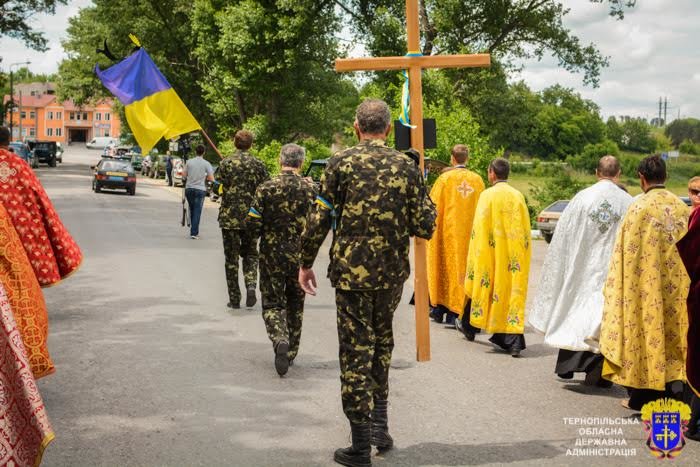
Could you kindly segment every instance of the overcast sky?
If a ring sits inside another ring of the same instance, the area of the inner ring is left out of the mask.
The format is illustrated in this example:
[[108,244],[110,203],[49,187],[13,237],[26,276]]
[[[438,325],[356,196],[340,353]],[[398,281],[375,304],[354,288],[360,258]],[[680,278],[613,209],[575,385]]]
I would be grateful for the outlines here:
[[[521,76],[532,89],[539,90],[557,83],[574,88],[584,96],[599,104],[604,115],[631,115],[651,118],[657,115],[659,96],[668,96],[670,120],[678,115],[700,117],[700,99],[697,91],[700,87],[700,38],[697,32],[700,21],[700,0],[638,0],[636,7],[628,12],[622,22],[609,17],[607,4],[592,4],[584,0],[563,0],[571,10],[564,21],[585,44],[594,42],[604,55],[609,57],[610,66],[603,71],[599,89],[582,86],[582,75],[570,73],[558,68],[555,60],[551,58],[525,63]],[[60,40],[64,37],[68,18],[76,14],[80,8],[92,4],[91,0],[71,0],[68,6],[59,6],[55,16],[49,17],[43,15],[35,18],[34,25],[45,32],[50,44],[49,53],[39,53],[29,50],[18,41],[6,39],[0,40],[0,55],[4,59],[0,65],[4,71],[8,71],[8,64],[29,59],[32,71],[46,73],[55,72],[63,54]]]

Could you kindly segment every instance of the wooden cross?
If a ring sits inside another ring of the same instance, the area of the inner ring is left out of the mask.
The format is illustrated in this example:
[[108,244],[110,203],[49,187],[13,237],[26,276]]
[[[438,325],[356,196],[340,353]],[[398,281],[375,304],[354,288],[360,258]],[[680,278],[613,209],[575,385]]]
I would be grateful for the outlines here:
[[[429,68],[490,67],[490,54],[415,56],[420,49],[419,12],[419,0],[406,0],[407,45],[410,56],[398,57],[377,57],[342,59],[337,59],[335,63],[336,72],[394,70],[408,70],[410,97],[410,122],[414,127],[411,131],[411,146],[420,153],[420,171],[424,174],[423,112],[422,85],[422,69]],[[426,256],[427,243],[424,239],[415,238],[415,308],[417,361],[430,361],[430,343],[428,301],[427,266]]]

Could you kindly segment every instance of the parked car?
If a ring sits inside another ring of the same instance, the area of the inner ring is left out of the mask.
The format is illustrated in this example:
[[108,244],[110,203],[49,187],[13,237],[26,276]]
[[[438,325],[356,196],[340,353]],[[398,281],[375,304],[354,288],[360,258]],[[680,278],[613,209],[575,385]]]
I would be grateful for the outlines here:
[[691,206],[692,203],[691,202],[690,198],[686,196],[681,196],[680,198],[687,206]]
[[550,243],[558,220],[566,207],[568,206],[570,200],[558,200],[541,211],[537,217],[536,222],[537,229],[542,233],[543,237],[547,243]]
[[64,151],[64,149],[60,142],[58,142],[56,143],[57,149],[56,156],[58,164],[63,162],[62,158]]
[[141,171],[142,167],[142,164],[144,157],[139,153],[132,152],[128,154],[130,154],[130,158],[132,166],[133,166],[136,171]]
[[134,168],[128,160],[108,159],[102,159],[97,165],[91,167],[94,171],[92,186],[93,191],[100,193],[102,189],[125,189],[129,195],[134,195],[136,187],[136,178]]
[[118,140],[112,137],[95,137],[85,145],[89,149],[103,149],[111,145],[117,146]]
[[214,180],[210,181],[208,180],[205,182],[206,186],[206,192],[205,196],[209,196],[212,201],[216,202],[220,197],[218,190],[220,185],[217,181],[218,168],[218,164],[212,164]]
[[152,160],[152,164],[150,168],[149,177],[156,179],[160,178],[164,178],[166,173],[165,168],[166,165],[165,158],[169,156],[162,154],[156,154]]
[[35,155],[37,162],[47,164],[51,167],[56,167],[57,161],[57,143],[52,141],[28,141],[27,143]]
[[27,144],[23,142],[15,141],[16,142],[11,142],[9,146],[10,150],[18,155],[28,163],[32,168],[38,168],[38,163],[35,156],[33,152]]
[[185,163],[182,158],[177,157],[173,157],[172,160],[173,168],[172,170],[173,186],[183,186],[184,182],[183,175],[184,173]]

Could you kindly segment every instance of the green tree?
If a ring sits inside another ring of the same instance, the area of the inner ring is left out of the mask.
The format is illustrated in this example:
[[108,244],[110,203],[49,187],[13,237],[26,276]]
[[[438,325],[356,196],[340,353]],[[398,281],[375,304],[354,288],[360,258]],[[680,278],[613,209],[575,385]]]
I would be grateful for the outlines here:
[[621,126],[622,132],[620,148],[646,153],[650,153],[656,151],[656,142],[652,134],[652,127],[644,119],[638,118],[633,118],[626,120]]
[[676,119],[665,128],[665,133],[672,141],[675,147],[679,147],[682,142],[688,139],[696,143],[700,143],[700,120],[693,118],[688,118],[684,119]]
[[[561,1],[549,0],[421,0],[420,5],[420,21],[423,34],[422,53],[427,56],[436,53],[455,53],[469,51],[487,51],[508,65],[527,58],[541,58],[546,54],[552,54],[562,67],[570,71],[584,72],[584,83],[597,85],[601,69],[608,64],[607,60],[593,44],[584,45],[562,22],[570,10]],[[403,21],[405,15],[404,3],[390,0],[336,0],[336,4],[345,12],[353,25],[358,38],[368,45],[369,51],[376,55],[405,51],[404,29],[395,27]],[[611,15],[622,20],[625,10],[634,6],[635,1],[625,0],[590,0],[594,3],[607,3]]]
[[31,18],[37,14],[54,14],[57,5],[62,4],[67,4],[67,0],[3,0],[0,6],[0,37],[5,36],[22,41],[26,46],[39,51],[43,51],[47,50],[47,40],[42,32],[34,30],[31,25]]

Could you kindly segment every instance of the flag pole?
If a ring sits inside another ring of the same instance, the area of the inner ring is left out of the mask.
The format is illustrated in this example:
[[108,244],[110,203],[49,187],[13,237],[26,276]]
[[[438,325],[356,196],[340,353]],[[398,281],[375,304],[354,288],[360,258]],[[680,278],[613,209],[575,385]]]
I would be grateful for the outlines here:
[[200,130],[202,134],[209,144],[211,146],[221,159],[223,159],[224,158],[216,146],[210,138],[204,129],[200,129]]

